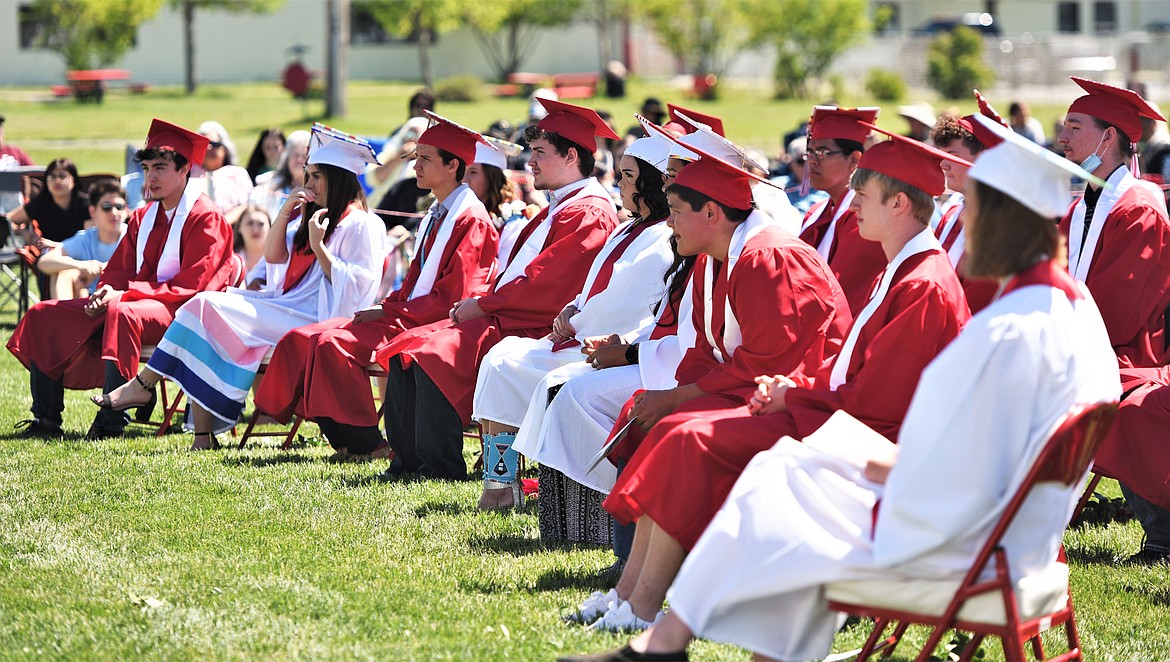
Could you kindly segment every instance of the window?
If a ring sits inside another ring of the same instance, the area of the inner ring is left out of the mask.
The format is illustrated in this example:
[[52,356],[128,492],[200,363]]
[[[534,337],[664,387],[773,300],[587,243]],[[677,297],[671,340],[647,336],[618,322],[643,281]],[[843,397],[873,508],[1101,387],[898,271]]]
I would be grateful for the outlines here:
[[[350,45],[388,44],[393,43],[418,43],[420,30],[416,30],[405,38],[400,38],[386,31],[376,18],[367,4],[357,1],[350,4]],[[437,41],[436,36],[432,32],[431,39],[432,44]]]
[[18,7],[19,39],[19,45],[21,50],[30,50],[42,48],[39,43],[45,28],[39,19],[38,13],[32,5],[23,4]]
[[1059,2],[1057,5],[1057,28],[1060,33],[1080,33],[1079,7],[1077,2]]
[[1111,33],[1116,32],[1118,27],[1117,20],[1117,3],[1113,1],[1094,2],[1094,31],[1097,33]]

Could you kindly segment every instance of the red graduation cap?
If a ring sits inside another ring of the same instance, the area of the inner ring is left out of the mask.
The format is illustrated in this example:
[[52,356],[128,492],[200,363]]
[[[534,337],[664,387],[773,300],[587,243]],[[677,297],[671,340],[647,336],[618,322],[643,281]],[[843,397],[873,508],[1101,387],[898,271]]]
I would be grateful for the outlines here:
[[682,107],[674,104],[669,103],[667,104],[669,116],[673,122],[680,124],[688,134],[694,132],[698,129],[690,122],[686,118],[705,124],[713,131],[720,136],[725,136],[723,124],[721,118]]
[[[1009,125],[980,92],[978,89],[973,89],[973,94],[977,102],[980,114],[991,119],[1004,127],[1010,128]],[[977,121],[975,124],[979,124]]]
[[909,138],[888,131],[868,123],[861,123],[868,129],[878,130],[892,139],[877,144],[865,152],[859,163],[858,168],[871,170],[884,174],[908,185],[919,189],[933,197],[941,194],[946,190],[945,176],[940,167],[941,161],[945,159],[970,168],[972,163]]
[[1083,113],[1104,121],[1118,128],[1135,144],[1140,140],[1142,132],[1140,117],[1165,121],[1164,117],[1143,98],[1131,90],[1077,77],[1070,78],[1085,90],[1088,94],[1077,99],[1070,105],[1068,112]]
[[148,131],[146,148],[169,149],[181,155],[190,163],[194,165],[201,164],[203,160],[210,142],[208,138],[200,134],[166,121],[154,117]]
[[975,136],[973,137],[986,148],[990,148],[996,146],[1003,140],[995,135],[982,124],[976,120],[977,115],[972,114],[961,118],[957,120],[960,125]]
[[433,146],[451,153],[462,160],[466,164],[472,164],[476,159],[476,143],[482,143],[494,149],[479,133],[428,110],[426,115],[435,122],[418,138],[418,143]]
[[594,110],[562,102],[538,97],[538,100],[549,114],[538,123],[537,127],[542,130],[559,135],[592,153],[596,150],[596,136],[616,140],[621,139],[612,129]]
[[871,125],[877,119],[880,109],[875,107],[851,108],[841,108],[834,106],[815,106],[810,122],[809,131],[809,140],[826,139],[846,140],[860,143],[864,143],[870,129],[864,123]]
[[714,200],[734,209],[747,210],[753,207],[752,185],[756,180],[775,186],[766,179],[753,174],[741,168],[726,162],[693,146],[685,146],[700,157],[683,167],[678,173],[673,183],[699,192]]

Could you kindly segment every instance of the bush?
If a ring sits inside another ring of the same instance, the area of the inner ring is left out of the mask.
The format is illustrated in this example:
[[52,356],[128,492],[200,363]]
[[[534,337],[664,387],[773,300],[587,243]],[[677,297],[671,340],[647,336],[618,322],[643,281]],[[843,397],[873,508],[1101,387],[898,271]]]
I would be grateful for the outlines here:
[[435,95],[437,100],[445,102],[476,102],[483,96],[483,81],[477,77],[465,75],[451,77],[438,81],[435,86]]
[[900,101],[905,97],[907,90],[907,85],[901,74],[897,72],[878,68],[869,69],[864,87],[870,95],[883,102],[895,102]]
[[979,33],[967,26],[959,26],[949,33],[940,34],[930,42],[928,54],[928,80],[931,86],[946,98],[951,99],[969,98],[973,88],[987,88],[994,80],[995,74],[984,62],[982,57],[983,41]]

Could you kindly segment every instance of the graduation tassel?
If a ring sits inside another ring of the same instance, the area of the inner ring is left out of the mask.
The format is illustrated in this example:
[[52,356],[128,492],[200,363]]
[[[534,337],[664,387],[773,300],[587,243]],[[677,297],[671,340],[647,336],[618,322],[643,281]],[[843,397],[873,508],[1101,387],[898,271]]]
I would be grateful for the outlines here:
[[806,157],[804,170],[800,187],[799,192],[802,197],[808,196],[811,189],[811,178],[808,158]]
[[1130,160],[1130,171],[1135,178],[1139,178],[1141,177],[1139,169],[1139,157],[1137,149],[1138,145],[1135,143],[1131,143],[1132,154]]

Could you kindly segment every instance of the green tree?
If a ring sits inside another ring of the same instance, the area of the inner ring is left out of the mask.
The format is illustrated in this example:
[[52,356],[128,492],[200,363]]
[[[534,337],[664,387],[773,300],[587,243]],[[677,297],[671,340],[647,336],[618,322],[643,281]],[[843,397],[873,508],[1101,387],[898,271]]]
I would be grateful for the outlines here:
[[518,70],[537,39],[541,29],[564,25],[572,21],[583,4],[581,0],[494,0],[485,2],[470,3],[466,9],[465,20],[472,30],[481,49],[488,58],[500,79]]
[[61,55],[68,69],[91,69],[110,66],[118,61],[134,45],[138,25],[156,15],[162,4],[162,0],[121,0],[117,3],[106,0],[37,0],[32,4],[33,20],[38,24],[38,33],[35,42],[37,46],[55,51]]
[[[369,9],[370,13],[386,31],[401,38],[417,38],[421,76],[425,86],[434,89],[434,77],[430,54],[430,47],[435,35],[462,25],[465,6],[472,4],[473,0],[361,0],[361,4]],[[482,4],[489,4],[492,0],[481,0]]]
[[[197,9],[216,9],[236,13],[268,13],[274,11],[284,5],[285,0],[168,0],[169,4],[182,13],[184,40],[184,79],[187,94],[193,94],[197,86],[194,39],[195,13]],[[106,0],[110,4],[118,4],[110,0]]]
[[748,13],[752,16],[750,45],[772,44],[776,51],[774,78],[776,95],[781,98],[803,98],[809,95],[811,82],[823,77],[834,59],[851,46],[864,38],[869,28],[866,14],[867,0],[746,0]]
[[753,19],[745,10],[746,0],[643,0],[633,4],[632,9],[638,17],[646,20],[664,46],[694,75],[722,74],[747,44],[750,36],[749,25]]
[[987,88],[995,79],[994,73],[983,61],[983,40],[980,34],[973,29],[965,26],[959,26],[949,33],[940,34],[931,41],[928,52],[928,81],[933,88],[948,99],[968,98],[973,88]]

